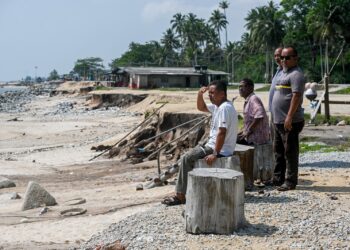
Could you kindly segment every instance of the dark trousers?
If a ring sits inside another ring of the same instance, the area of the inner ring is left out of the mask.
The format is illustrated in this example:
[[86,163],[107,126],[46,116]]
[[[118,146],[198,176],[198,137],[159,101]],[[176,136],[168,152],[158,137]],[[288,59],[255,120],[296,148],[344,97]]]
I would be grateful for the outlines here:
[[291,131],[285,131],[284,124],[274,124],[274,145],[275,160],[274,181],[282,183],[284,182],[290,185],[297,185],[298,179],[299,152],[299,135],[302,130],[304,126],[304,121],[300,122],[294,123],[293,122]]

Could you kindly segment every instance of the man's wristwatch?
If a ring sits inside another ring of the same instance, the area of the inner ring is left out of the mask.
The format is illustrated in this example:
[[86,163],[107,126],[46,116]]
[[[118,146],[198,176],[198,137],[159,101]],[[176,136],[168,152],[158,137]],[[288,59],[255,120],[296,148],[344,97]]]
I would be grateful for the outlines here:
[[212,154],[216,156],[217,158],[218,154],[216,150],[215,149]]

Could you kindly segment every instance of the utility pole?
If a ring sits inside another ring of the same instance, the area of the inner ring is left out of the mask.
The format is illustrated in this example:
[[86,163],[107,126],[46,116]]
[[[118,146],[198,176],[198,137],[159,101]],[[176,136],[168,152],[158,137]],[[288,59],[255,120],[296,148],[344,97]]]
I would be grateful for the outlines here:
[[324,99],[325,111],[325,119],[326,119],[328,123],[330,119],[329,101],[329,73],[330,75],[329,66],[328,48],[328,38],[326,41],[325,58],[325,72],[326,72],[324,77],[325,91]]
[[37,80],[37,70],[38,66],[35,66],[35,77],[34,81],[36,82]]
[[231,67],[232,65],[231,78],[233,83],[234,81],[234,56],[233,53],[231,59],[232,57],[232,64]]
[[327,123],[330,119],[330,115],[329,102],[329,90],[328,92],[329,86],[329,76],[327,72],[324,77],[325,90],[324,99],[325,114],[325,118],[327,121]]
[[227,73],[231,73],[229,71],[229,58],[232,53],[233,52],[231,52],[227,54],[226,63],[227,64],[226,67],[227,65],[226,69]]

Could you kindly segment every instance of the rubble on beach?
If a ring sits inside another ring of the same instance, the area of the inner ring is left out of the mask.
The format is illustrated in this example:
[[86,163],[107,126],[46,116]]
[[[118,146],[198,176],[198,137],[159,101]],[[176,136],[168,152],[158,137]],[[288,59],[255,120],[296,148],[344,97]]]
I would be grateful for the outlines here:
[[57,86],[56,84],[44,83],[42,84],[36,84],[30,85],[24,88],[19,89],[15,91],[11,91],[0,94],[0,112],[8,113],[12,113],[25,112],[29,110],[24,106],[29,103],[38,96],[49,96],[50,92],[54,90]]

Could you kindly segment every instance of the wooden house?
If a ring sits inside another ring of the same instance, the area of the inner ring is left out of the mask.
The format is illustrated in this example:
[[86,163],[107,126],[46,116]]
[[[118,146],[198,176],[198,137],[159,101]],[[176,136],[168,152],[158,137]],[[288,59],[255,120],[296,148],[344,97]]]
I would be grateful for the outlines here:
[[194,67],[121,67],[116,69],[111,72],[115,82],[115,86],[127,86],[130,88],[134,88],[138,89],[143,88],[179,87],[188,88],[203,86],[214,80],[222,79],[226,79],[228,74],[224,72],[211,70],[204,66],[196,66]]

